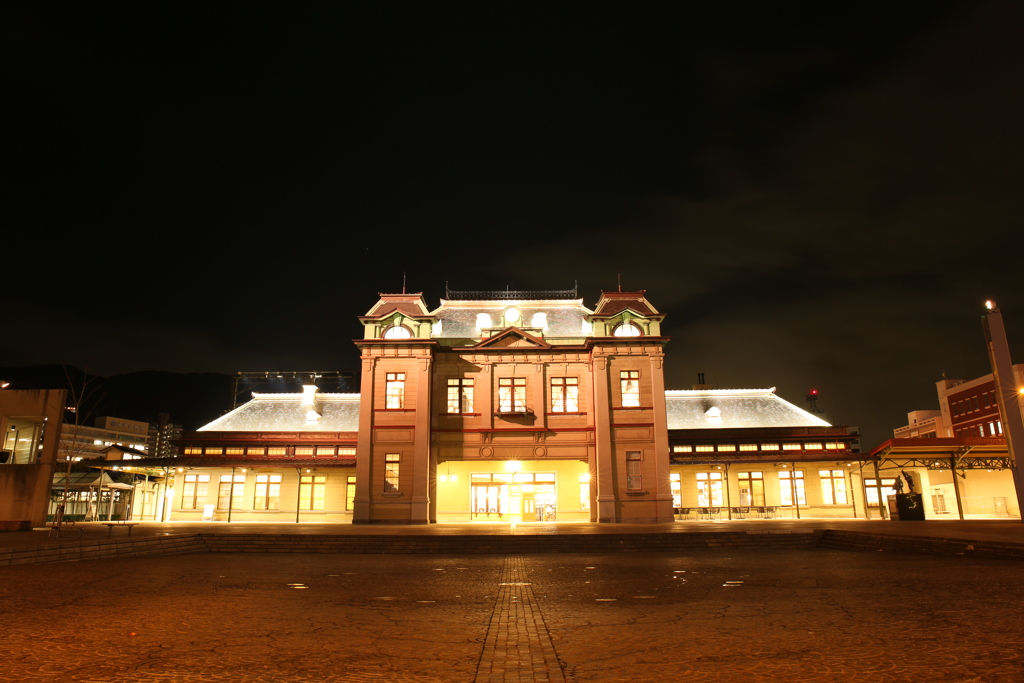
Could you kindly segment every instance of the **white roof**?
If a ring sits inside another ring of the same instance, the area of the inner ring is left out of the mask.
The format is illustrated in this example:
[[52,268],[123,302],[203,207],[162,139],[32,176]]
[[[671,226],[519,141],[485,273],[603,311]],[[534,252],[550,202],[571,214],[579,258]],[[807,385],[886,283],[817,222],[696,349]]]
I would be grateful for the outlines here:
[[669,429],[703,429],[832,426],[828,422],[786,401],[775,394],[775,387],[763,389],[671,390],[666,392],[666,404]]
[[267,394],[253,393],[253,399],[196,431],[298,431],[353,432],[358,431],[360,393],[316,393],[315,409],[320,419],[309,420],[310,405],[303,405],[304,393]]

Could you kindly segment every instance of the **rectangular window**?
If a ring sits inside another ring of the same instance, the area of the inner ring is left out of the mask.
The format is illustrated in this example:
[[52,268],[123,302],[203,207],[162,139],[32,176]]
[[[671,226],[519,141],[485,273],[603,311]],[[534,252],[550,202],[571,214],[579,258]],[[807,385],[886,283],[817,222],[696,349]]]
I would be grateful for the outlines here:
[[207,446],[204,452],[208,455],[219,455],[223,453],[223,447],[211,447]]
[[295,447],[295,456],[309,456],[314,454],[314,447]]
[[338,447],[338,456],[356,456],[356,448],[344,447]]
[[672,451],[676,453],[688,453],[693,451],[692,446],[688,445],[676,445],[672,447]]
[[697,486],[697,503],[699,507],[718,506],[723,506],[723,485],[721,472],[696,472]]
[[580,510],[590,510],[590,493],[591,489],[590,482],[590,477],[589,473],[583,473],[578,476],[579,484]]
[[620,371],[621,403],[622,407],[640,407],[639,371]]
[[386,403],[385,408],[390,409],[402,409],[404,405],[405,373],[386,373]]
[[883,478],[881,481],[881,491],[879,491],[879,485],[877,479],[864,478],[864,482],[867,496],[867,502],[869,506],[878,506],[880,501],[885,502],[889,495],[895,495],[895,490],[893,486],[895,483],[895,478]]
[[756,444],[739,444],[739,450],[744,452],[757,451],[759,446]]
[[315,453],[317,457],[324,457],[333,456],[335,453],[335,447],[319,446],[316,449]]
[[245,475],[235,475],[233,486],[232,484],[232,475],[221,475],[220,482],[217,507],[223,510],[230,508],[233,509],[242,509],[244,506],[243,495],[244,497],[244,489]]
[[787,471],[779,471],[781,505],[790,506],[794,504],[794,496],[799,505],[806,505],[806,501],[804,487],[804,471]]
[[345,510],[348,511],[353,511],[353,506],[356,488],[356,477],[350,475],[347,479]]
[[246,449],[248,455],[265,455],[265,447],[249,447]]
[[763,472],[737,472],[740,506],[761,506],[765,505],[764,494]]
[[299,489],[299,508],[302,510],[325,510],[325,498],[326,476],[322,475],[301,475]]
[[224,452],[228,455],[243,455],[245,450],[241,447],[227,447]]
[[522,413],[526,412],[526,378],[499,378],[499,413]]
[[821,483],[823,504],[827,505],[847,503],[847,491],[845,471],[837,469],[835,470],[819,470],[819,476]]
[[553,377],[551,380],[551,412],[574,413],[579,411],[579,395],[578,378],[574,377]]
[[384,492],[398,491],[400,482],[400,454],[394,453],[385,454],[385,473]]
[[784,443],[781,448],[785,451],[800,450],[802,445],[798,443]]
[[205,506],[208,489],[208,483],[210,480],[210,475],[204,474],[186,474],[184,480],[181,508],[186,509],[200,509]]
[[695,452],[714,452],[715,448],[714,445],[704,444],[695,446]]
[[779,445],[774,443],[761,443],[761,451],[779,451]]
[[286,455],[286,447],[267,447],[267,454],[273,456],[282,456]]
[[631,451],[626,453],[627,469],[627,490],[638,490],[642,489],[642,453],[639,451]]
[[254,503],[254,509],[259,510],[275,510],[279,509],[280,488],[281,487],[282,475],[257,475],[256,479]]
[[825,442],[824,446],[826,450],[842,450],[844,447],[842,442]]
[[447,380],[447,412],[451,414],[473,413],[473,406],[474,379],[469,378],[454,378]]
[[822,443],[814,442],[807,442],[802,445],[805,450],[822,450],[823,446]]
[[719,444],[716,449],[720,452],[729,452],[736,451],[736,445],[732,444]]
[[670,490],[674,508],[678,508],[682,507],[681,482],[681,475],[678,473],[670,473]]

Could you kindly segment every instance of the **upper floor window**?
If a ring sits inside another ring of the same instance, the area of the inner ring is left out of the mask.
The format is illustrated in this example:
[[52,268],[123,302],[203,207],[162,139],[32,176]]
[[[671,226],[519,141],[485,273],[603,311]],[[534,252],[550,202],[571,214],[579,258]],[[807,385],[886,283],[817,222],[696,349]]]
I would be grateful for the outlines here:
[[643,335],[640,327],[630,322],[623,322],[614,328],[613,332],[613,336],[620,337],[634,337]]
[[553,377],[551,380],[551,412],[574,413],[579,411],[578,389],[578,378],[574,377]]
[[405,373],[386,373],[386,403],[385,407],[389,409],[400,409],[404,407]]
[[620,371],[621,401],[622,407],[640,407],[639,379],[639,371],[633,370],[628,371]]
[[526,412],[526,378],[499,378],[499,408],[498,412],[503,413],[521,413]]
[[407,339],[412,338],[412,332],[407,327],[400,325],[395,325],[386,329],[383,335],[383,338],[388,339]]
[[534,313],[531,320],[531,327],[536,328],[547,329],[547,314],[543,312]]
[[487,329],[493,327],[490,315],[486,313],[478,313],[476,319],[476,329]]
[[506,324],[510,325],[514,325],[518,323],[521,319],[521,313],[518,308],[514,307],[510,307],[504,312],[504,317]]
[[474,381],[472,378],[455,378],[447,380],[447,412],[451,414],[473,413],[473,403]]

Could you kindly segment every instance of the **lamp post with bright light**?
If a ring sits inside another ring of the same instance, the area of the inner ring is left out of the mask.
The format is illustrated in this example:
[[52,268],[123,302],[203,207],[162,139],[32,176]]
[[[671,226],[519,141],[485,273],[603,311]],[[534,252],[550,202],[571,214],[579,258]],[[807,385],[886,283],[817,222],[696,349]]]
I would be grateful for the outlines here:
[[1014,482],[1019,508],[1024,500],[1024,474],[1017,457],[1017,449],[1024,449],[1024,422],[1020,408],[1021,388],[1016,385],[1007,339],[1001,313],[993,301],[985,301],[986,311],[982,318],[988,352],[994,380],[997,403],[1003,427],[1003,435],[1006,440],[1009,463]]

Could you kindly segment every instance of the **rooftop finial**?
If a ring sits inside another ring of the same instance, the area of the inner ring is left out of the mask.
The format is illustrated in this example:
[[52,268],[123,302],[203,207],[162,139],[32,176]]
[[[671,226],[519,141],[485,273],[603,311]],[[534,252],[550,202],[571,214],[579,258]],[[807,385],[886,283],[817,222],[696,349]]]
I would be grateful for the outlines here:
[[621,273],[617,274],[618,287],[618,291],[621,292],[622,291],[621,280]]
[[407,273],[403,272],[403,281],[402,294],[406,294],[406,274]]

